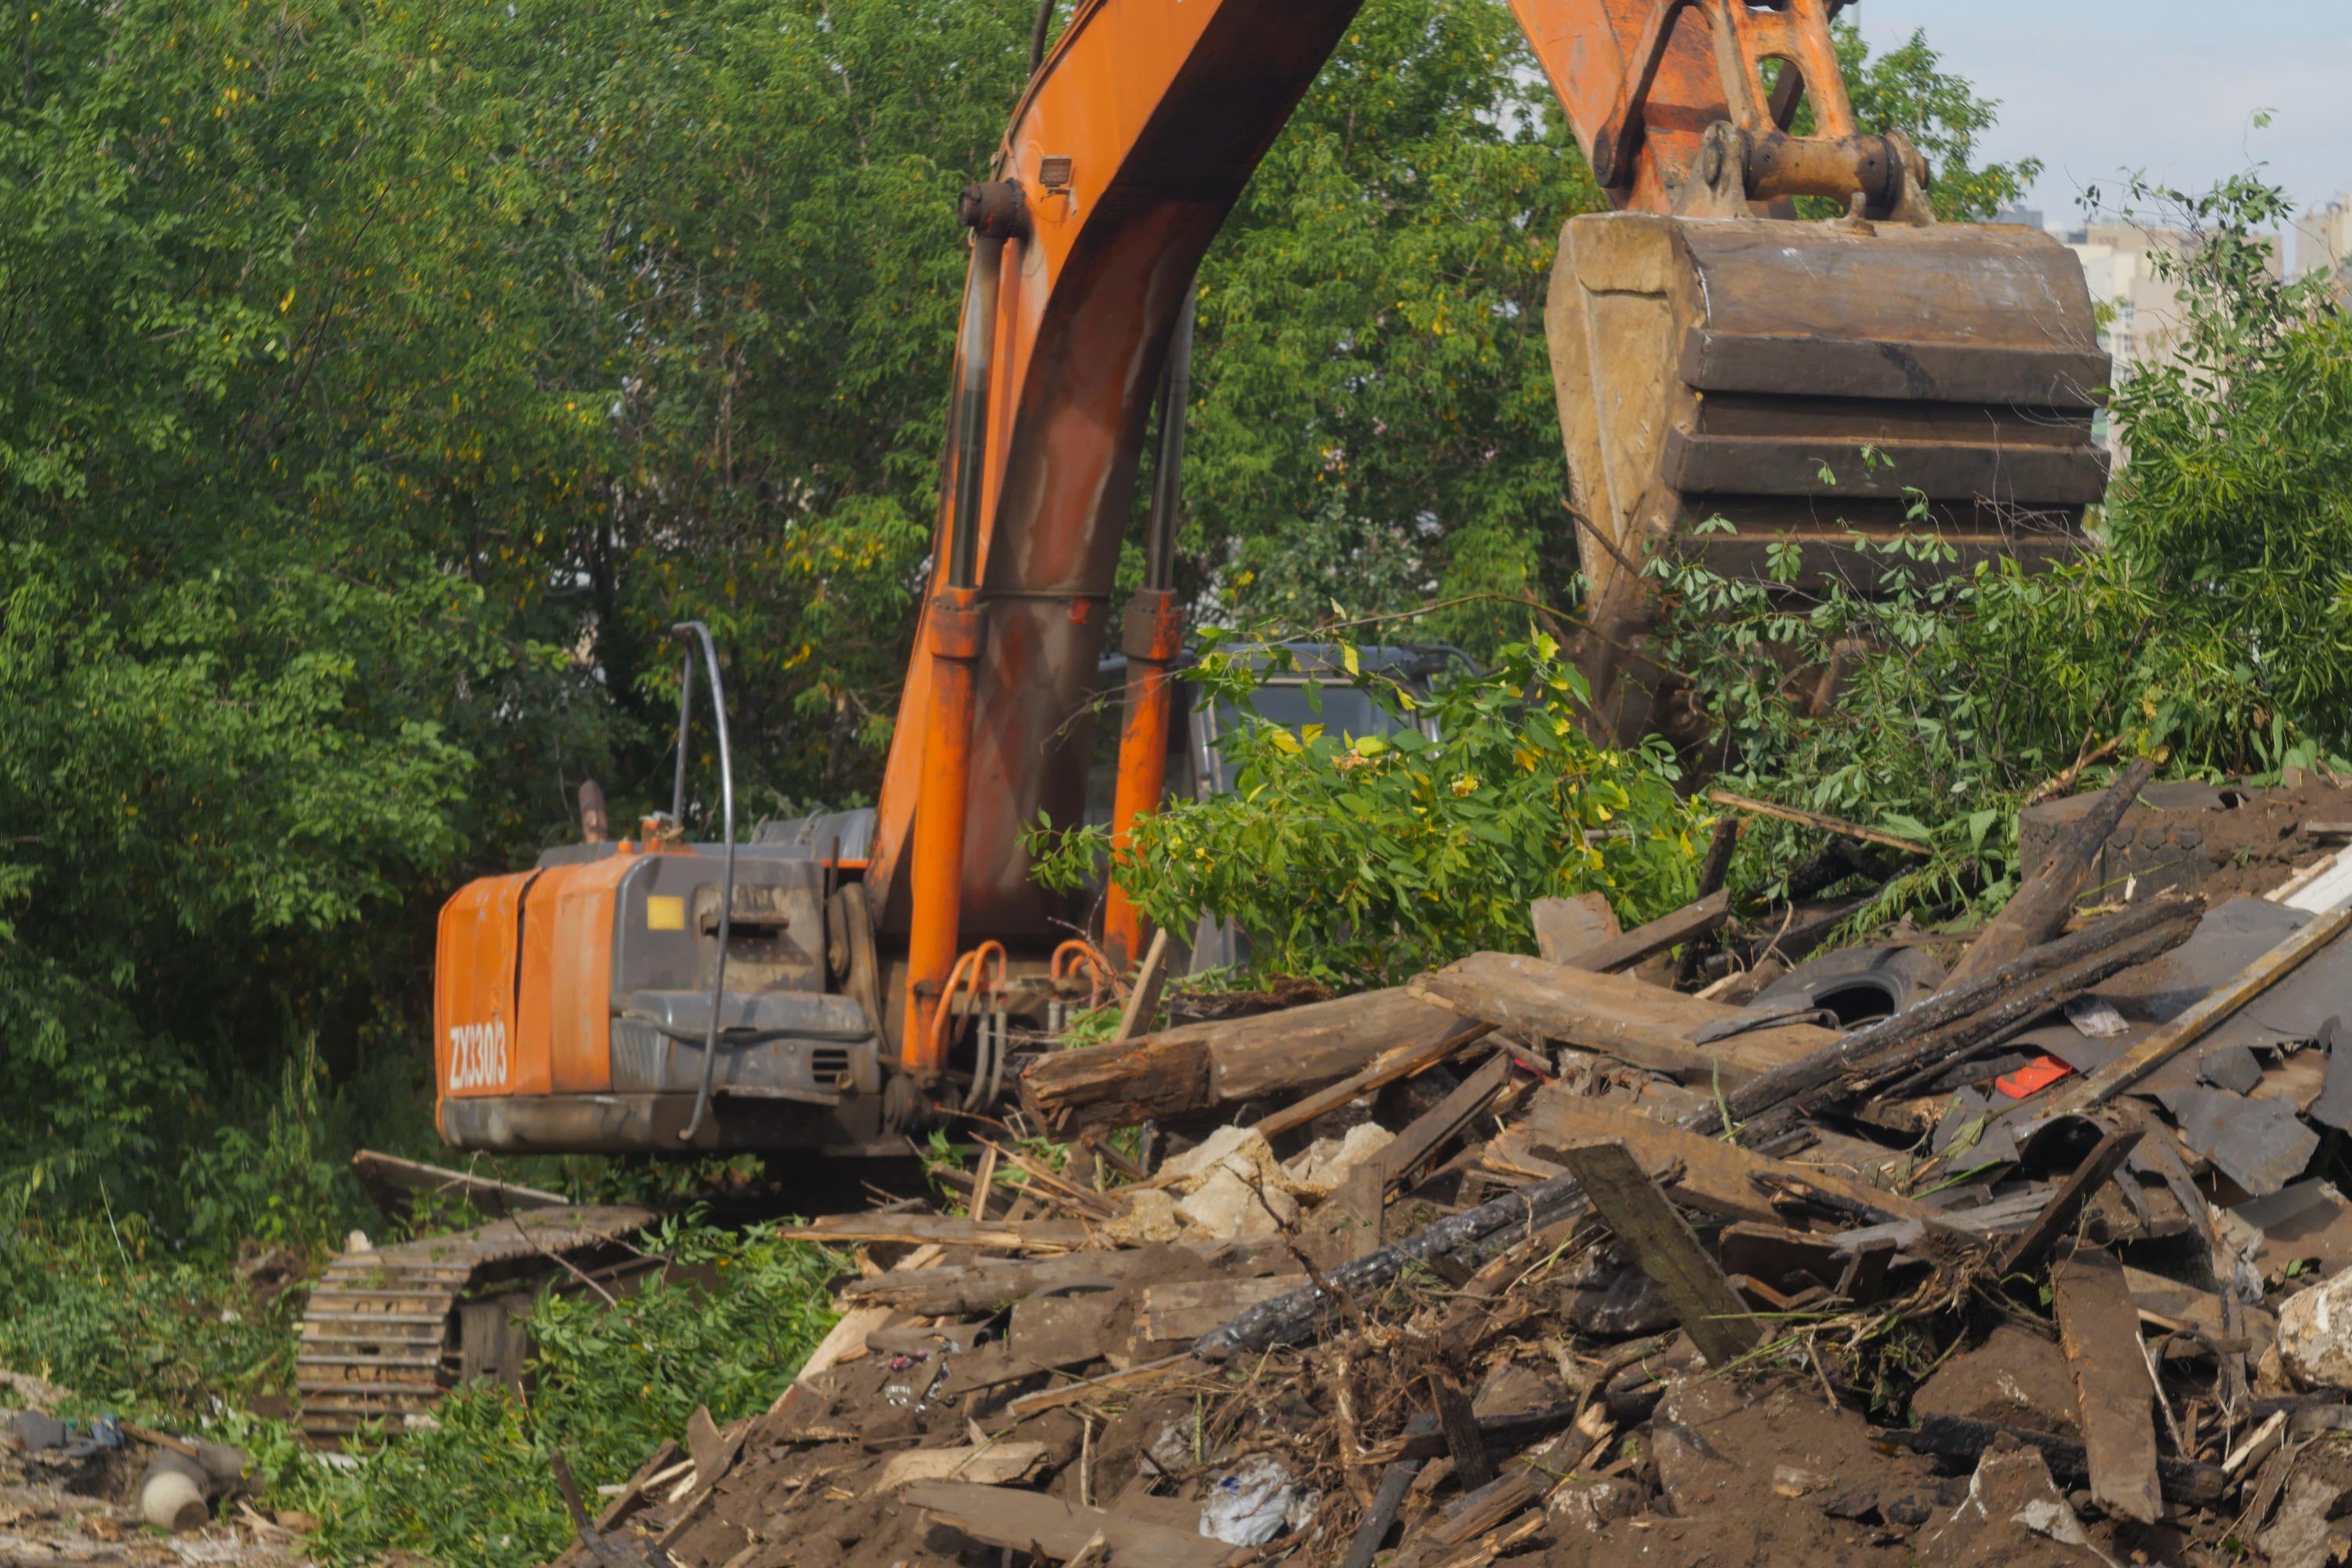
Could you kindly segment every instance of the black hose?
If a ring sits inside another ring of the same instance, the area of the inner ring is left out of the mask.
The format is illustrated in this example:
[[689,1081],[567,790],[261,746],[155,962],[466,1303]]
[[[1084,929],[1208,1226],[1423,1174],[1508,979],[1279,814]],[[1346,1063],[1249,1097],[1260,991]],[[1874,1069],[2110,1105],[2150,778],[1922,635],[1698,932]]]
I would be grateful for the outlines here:
[[692,1143],[707,1120],[711,1096],[724,992],[726,958],[730,931],[732,895],[735,875],[734,805],[730,749],[721,675],[711,634],[702,622],[691,621],[674,625],[672,633],[690,644],[684,668],[674,817],[682,812],[693,668],[693,644],[698,642],[710,684],[721,778],[724,865],[710,1011],[704,1044],[704,1059],[693,1112],[680,1142]]
[[1039,0],[1034,24],[1029,59],[1028,75],[1034,78],[1041,68],[1045,53],[1051,25],[1056,7],[1056,0]]

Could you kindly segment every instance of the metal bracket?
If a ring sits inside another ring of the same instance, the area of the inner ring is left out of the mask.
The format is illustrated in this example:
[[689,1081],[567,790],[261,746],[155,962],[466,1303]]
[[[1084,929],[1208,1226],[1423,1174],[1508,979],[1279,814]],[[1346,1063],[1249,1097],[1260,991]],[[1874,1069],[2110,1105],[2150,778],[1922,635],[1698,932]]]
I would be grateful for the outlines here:
[[[1682,15],[1694,5],[1705,10],[1713,34],[1715,57],[1728,113],[1704,134],[1699,162],[1675,204],[1684,216],[1749,216],[1751,204],[1808,194],[1858,202],[1853,216],[1918,223],[1933,221],[1921,192],[1927,177],[1923,160],[1900,134],[1871,135],[1858,132],[1828,26],[1837,0],[1781,0],[1777,7],[1760,7],[1752,0],[1654,0],[1612,112],[1592,143],[1594,177],[1606,187],[1629,184],[1645,135],[1648,100]],[[1795,114],[1799,85],[1813,107],[1816,134],[1799,138],[1784,129]],[[1782,63],[1782,79],[1768,92],[1761,73],[1767,59]]]

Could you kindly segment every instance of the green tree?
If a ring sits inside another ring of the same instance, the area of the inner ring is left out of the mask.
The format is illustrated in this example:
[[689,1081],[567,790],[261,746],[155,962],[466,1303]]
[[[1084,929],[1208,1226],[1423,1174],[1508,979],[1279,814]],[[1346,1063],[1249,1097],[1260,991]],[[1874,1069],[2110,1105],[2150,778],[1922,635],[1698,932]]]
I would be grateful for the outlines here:
[[2029,157],[2011,163],[1978,163],[1979,137],[1996,123],[1999,100],[1980,97],[1967,79],[1948,71],[1922,29],[1915,30],[1904,43],[1877,55],[1871,54],[1856,25],[1834,24],[1836,43],[1856,121],[1868,133],[1900,132],[1908,136],[1929,164],[1928,203],[1942,221],[1979,221],[2015,203],[2042,171],[2042,160]]
[[19,79],[0,107],[0,288],[15,331],[0,407],[0,538],[13,578],[0,639],[0,1020],[12,1078],[49,1114],[11,1121],[0,1160],[47,1183],[115,1167],[160,1176],[221,1095],[313,1035],[341,1079],[391,1052],[414,1070],[433,906],[458,877],[564,833],[566,782],[592,771],[616,779],[625,810],[658,771],[667,622],[699,614],[739,652],[738,701],[758,770],[790,788],[853,781],[894,679],[932,483],[959,250],[950,196],[992,142],[1020,71],[1027,7],[478,6],[248,7],[203,0],[136,0],[120,8],[28,14]]
[[[1394,610],[1427,598],[1485,592],[1570,597],[1574,563],[1560,506],[1564,477],[1541,314],[1560,224],[1603,204],[1508,11],[1486,0],[1379,0],[1368,6],[1274,146],[1202,267],[1199,355],[1185,479],[1190,580],[1230,614],[1310,622],[1339,599],[1352,608]],[[1454,635],[1494,647],[1525,622],[1480,609],[1437,618],[1422,635]]]

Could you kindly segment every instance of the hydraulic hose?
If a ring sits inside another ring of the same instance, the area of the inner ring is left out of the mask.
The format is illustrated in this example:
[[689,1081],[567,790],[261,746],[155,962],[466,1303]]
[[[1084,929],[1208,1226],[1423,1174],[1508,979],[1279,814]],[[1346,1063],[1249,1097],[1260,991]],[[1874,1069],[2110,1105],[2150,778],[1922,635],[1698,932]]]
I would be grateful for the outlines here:
[[730,748],[721,673],[710,633],[703,622],[690,621],[673,626],[672,634],[689,644],[683,668],[677,759],[672,819],[682,820],[696,643],[699,646],[710,687],[720,770],[724,862],[710,1008],[704,1042],[704,1056],[693,1112],[680,1140],[690,1144],[702,1129],[709,1110],[721,1018],[735,872],[734,802]]

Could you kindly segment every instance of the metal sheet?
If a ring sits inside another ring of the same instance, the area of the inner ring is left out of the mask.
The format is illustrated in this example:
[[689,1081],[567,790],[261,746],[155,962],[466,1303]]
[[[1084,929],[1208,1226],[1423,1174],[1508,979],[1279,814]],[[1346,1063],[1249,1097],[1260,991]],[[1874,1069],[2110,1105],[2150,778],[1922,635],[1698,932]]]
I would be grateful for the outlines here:
[[2305,1172],[2319,1144],[2318,1135],[2302,1122],[2292,1101],[2268,1097],[2249,1097],[2198,1085],[2165,1090],[2158,1097],[2178,1125],[2182,1141],[2249,1194],[2257,1196],[2276,1192]]

